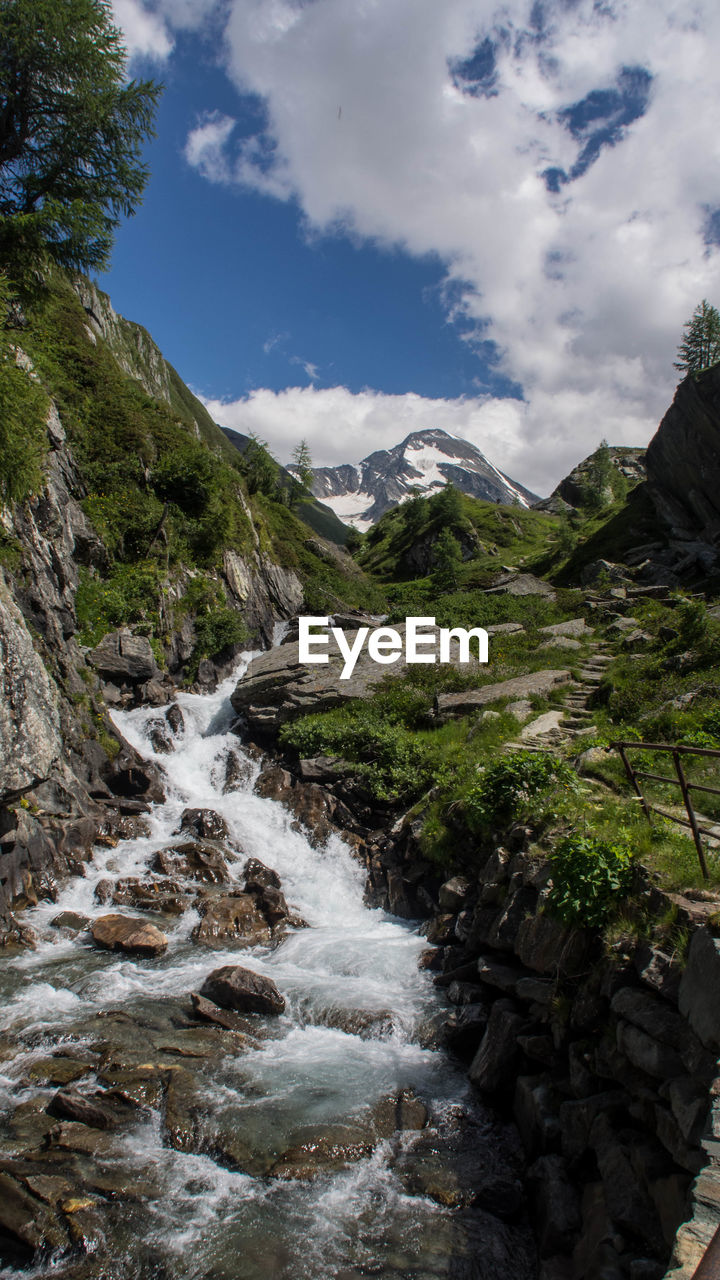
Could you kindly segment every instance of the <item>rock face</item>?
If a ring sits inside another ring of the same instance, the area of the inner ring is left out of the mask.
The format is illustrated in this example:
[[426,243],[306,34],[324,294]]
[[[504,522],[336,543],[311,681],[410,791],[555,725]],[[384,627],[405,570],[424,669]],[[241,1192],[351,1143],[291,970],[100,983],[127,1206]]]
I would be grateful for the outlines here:
[[61,752],[59,701],[58,690],[35,649],[21,613],[12,600],[0,577],[0,798],[6,803],[15,800],[24,792],[47,779]]
[[[694,378],[688,377],[678,386],[673,403],[663,419],[647,450],[648,493],[660,518],[669,528],[674,538],[687,545],[688,553],[694,543],[706,547],[705,557],[708,565],[715,562],[720,541],[720,367],[716,366]],[[698,558],[703,559],[698,547]]]
[[275,1016],[281,1014],[285,1008],[285,1001],[275,985],[270,979],[239,966],[225,966],[211,972],[206,979],[200,991],[200,996],[225,1009],[243,1012],[252,1012]]
[[[585,502],[595,454],[592,454],[579,463],[560,483],[549,497],[536,504],[536,508],[558,514],[580,506]],[[644,481],[646,474],[645,460],[646,453],[644,449],[614,445],[610,450],[611,463],[631,488]],[[613,495],[611,490],[608,497]]]

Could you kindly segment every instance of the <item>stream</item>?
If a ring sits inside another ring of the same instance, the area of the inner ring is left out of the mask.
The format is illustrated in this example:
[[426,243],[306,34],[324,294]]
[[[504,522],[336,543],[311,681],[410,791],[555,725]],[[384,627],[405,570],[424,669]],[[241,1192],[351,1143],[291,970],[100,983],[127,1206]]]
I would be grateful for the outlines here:
[[[19,1257],[0,1267],[1,1280],[49,1276],[87,1280],[351,1280],[365,1275],[410,1280],[529,1280],[535,1273],[533,1246],[521,1212],[509,1211],[504,1188],[516,1186],[521,1160],[512,1131],[473,1099],[464,1071],[452,1062],[432,1033],[447,1006],[417,959],[427,944],[411,924],[364,905],[365,870],[339,836],[314,848],[282,804],[253,793],[260,763],[230,728],[235,719],[228,698],[252,655],[245,655],[241,666],[210,695],[177,694],[183,720],[170,754],[155,754],[147,733],[157,708],[115,713],[116,726],[138,751],[165,771],[167,799],[148,814],[149,834],[95,850],[93,860],[49,902],[23,916],[39,937],[36,948],[5,959],[0,970],[0,1109],[0,1161],[25,1153],[46,1176],[28,1184],[54,1203],[51,1180],[82,1188],[84,1199],[63,1210],[76,1224],[74,1254],[49,1246],[41,1262]],[[153,876],[148,867],[156,851],[181,843],[180,818],[187,807],[213,809],[227,823],[235,887],[250,857],[277,871],[289,906],[308,926],[291,928],[278,945],[208,947],[191,938],[200,918],[195,908],[170,917],[98,902],[94,892],[101,881]],[[238,963],[272,979],[287,1002],[280,1018],[246,1015],[243,1031],[226,1031],[194,1019],[189,999],[213,969]],[[141,915],[168,935],[168,950],[156,959],[138,958],[96,948],[87,934],[51,924],[61,912]],[[99,1088],[123,1090],[137,1105],[126,1125],[106,1130],[59,1124],[44,1111],[60,1086],[93,1095]],[[242,767],[235,790],[225,791],[227,761],[232,752]]]

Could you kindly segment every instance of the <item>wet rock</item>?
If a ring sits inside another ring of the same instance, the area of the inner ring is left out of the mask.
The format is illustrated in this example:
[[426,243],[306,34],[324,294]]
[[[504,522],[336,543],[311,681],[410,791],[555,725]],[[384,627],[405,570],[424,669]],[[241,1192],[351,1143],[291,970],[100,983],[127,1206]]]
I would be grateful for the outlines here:
[[162,707],[166,705],[170,699],[171,693],[169,688],[159,680],[153,679],[148,681],[140,687],[139,694],[139,700],[142,706]]
[[338,1125],[327,1127],[287,1150],[272,1167],[271,1176],[283,1180],[311,1181],[321,1175],[368,1157],[372,1153],[373,1145],[372,1137],[361,1126]]
[[131,906],[137,909],[147,910],[170,915],[181,915],[188,909],[193,900],[192,896],[184,892],[179,881],[167,878],[142,880],[133,878],[119,880],[113,889],[112,900],[117,905]]
[[89,1074],[93,1066],[88,1062],[62,1057],[53,1057],[39,1060],[33,1063],[28,1072],[28,1079],[37,1085],[41,1083],[58,1086],[69,1084]]
[[158,1110],[162,1102],[165,1090],[165,1078],[162,1070],[153,1066],[139,1066],[129,1067],[109,1062],[98,1074],[98,1080],[110,1088],[119,1092],[124,1098],[140,1107]]
[[377,1038],[389,1034],[393,1027],[393,1013],[389,1010],[364,1010],[333,1006],[311,1014],[314,1025],[321,1025],[342,1031],[349,1035],[356,1035],[362,1038]]
[[151,862],[151,869],[169,877],[181,876],[207,884],[228,884],[232,878],[225,858],[219,849],[207,843],[193,842],[186,842],[176,846],[171,846],[156,853]]
[[253,770],[252,763],[237,751],[231,750],[228,754],[225,766],[223,789],[224,795],[238,790],[251,778]]
[[168,1143],[175,1150],[186,1152],[194,1152],[199,1149],[201,1120],[207,1106],[200,1081],[188,1070],[182,1067],[176,1067],[170,1073],[167,1087],[164,1120],[165,1130]]
[[87,929],[90,923],[90,918],[81,914],[70,911],[64,911],[55,916],[50,922],[51,926],[60,929],[66,930],[73,933],[81,932]]
[[289,772],[278,765],[270,764],[262,769],[256,781],[254,788],[255,793],[263,798],[277,800],[285,800],[292,790],[294,784],[292,776]]
[[144,760],[135,750],[125,743],[118,754],[101,767],[100,772],[102,779],[114,796],[121,797],[128,801],[141,801],[146,805],[154,802],[161,803],[166,799],[160,775],[155,765]]
[[30,1262],[35,1251],[42,1249],[58,1249],[67,1246],[68,1238],[57,1215],[8,1173],[0,1172],[0,1256],[11,1262],[22,1264]]
[[180,832],[184,832],[194,837],[198,840],[215,840],[222,841],[229,840],[230,836],[227,824],[222,816],[212,809],[190,808],[183,811],[180,823]]
[[223,1008],[245,1012],[254,1012],[276,1016],[285,1010],[285,1001],[275,985],[270,979],[240,966],[225,966],[211,972],[206,979],[200,991],[200,995]]
[[113,896],[115,889],[115,882],[108,878],[103,878],[96,884],[94,892],[94,897],[99,904],[104,905],[112,901]]
[[176,736],[181,733],[185,725],[184,715],[181,709],[177,703],[172,703],[167,709],[165,713],[165,719],[172,733]]
[[201,1020],[220,1027],[226,1030],[241,1032],[247,1032],[247,1022],[239,1015],[220,1008],[219,1006],[197,993],[191,993],[191,1001],[194,1013]]
[[257,899],[250,894],[237,893],[203,901],[197,905],[202,918],[192,933],[193,940],[204,945],[220,947],[230,945],[244,947],[268,944],[272,939],[272,929],[265,917],[258,909]]
[[278,873],[268,867],[258,859],[252,858],[245,863],[244,872],[247,891],[253,891],[257,888],[268,888],[281,889],[281,881]]
[[423,1130],[428,1122],[428,1112],[426,1106],[409,1090],[404,1090],[394,1095],[381,1100],[372,1110],[372,1123],[379,1139],[384,1140],[390,1138],[398,1131]]
[[91,1097],[86,1096],[75,1091],[67,1090],[56,1093],[47,1109],[49,1115],[99,1129],[106,1130],[117,1128],[127,1117],[127,1113],[123,1116],[123,1107],[118,1107],[116,1098],[106,1102],[102,1094]]
[[137,920],[125,916],[112,914],[96,918],[91,925],[91,934],[95,943],[100,947],[143,957],[154,957],[160,955],[167,949],[168,939],[159,929],[145,921]]
[[168,754],[174,751],[174,745],[167,721],[164,717],[159,717],[146,723],[146,735],[154,751],[159,754]]
[[52,1150],[61,1150],[89,1156],[95,1159],[116,1155],[118,1151],[117,1138],[112,1133],[78,1122],[62,1121],[53,1125],[47,1136],[47,1145]]

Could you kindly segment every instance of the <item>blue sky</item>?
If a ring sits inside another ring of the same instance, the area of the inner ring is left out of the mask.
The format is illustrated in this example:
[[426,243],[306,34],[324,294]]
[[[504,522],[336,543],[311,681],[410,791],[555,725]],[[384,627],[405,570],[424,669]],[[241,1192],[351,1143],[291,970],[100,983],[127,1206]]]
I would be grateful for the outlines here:
[[148,158],[153,173],[143,207],[118,233],[112,268],[101,281],[120,312],[144,324],[179,371],[225,425],[260,433],[283,461],[301,436],[308,438],[316,463],[354,461],[422,426],[439,426],[476,442],[496,465],[541,493],[599,442],[646,444],[675,387],[672,360],[684,321],[702,296],[720,301],[717,224],[720,109],[715,72],[720,20],[709,0],[683,6],[662,0],[623,3],[460,0],[211,0],[115,0],[116,19],[125,32],[135,74],[153,74],[166,85]]

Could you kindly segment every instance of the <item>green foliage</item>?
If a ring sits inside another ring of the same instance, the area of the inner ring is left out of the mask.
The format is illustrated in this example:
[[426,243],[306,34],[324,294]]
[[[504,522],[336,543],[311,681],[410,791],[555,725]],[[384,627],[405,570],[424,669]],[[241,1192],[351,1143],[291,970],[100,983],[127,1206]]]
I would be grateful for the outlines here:
[[210,608],[195,621],[196,644],[190,668],[196,668],[201,659],[215,657],[245,642],[249,637],[248,629],[238,611],[225,604]]
[[339,755],[356,764],[356,772],[363,777],[370,793],[376,800],[387,801],[410,800],[428,787],[433,777],[432,758],[425,745],[399,723],[388,719],[380,703],[356,703],[329,713],[306,716],[283,727],[279,738],[282,744],[295,750],[302,758],[319,754]]
[[149,173],[142,159],[143,142],[150,136],[159,89],[151,81],[126,81],[126,57],[119,31],[113,26],[110,0],[4,0],[0,8],[0,253],[4,259],[29,264],[42,259],[46,251],[57,263],[82,270],[107,266],[114,230],[122,215],[133,215],[141,200]]
[[307,442],[303,439],[295,448],[292,455],[292,469],[304,491],[309,489],[313,479],[312,460]]
[[6,280],[0,273],[0,504],[23,500],[41,487],[43,476],[43,464],[47,448],[46,420],[48,409],[48,400],[42,388],[27,370],[18,366],[10,326],[14,299]]
[[159,585],[157,566],[152,563],[142,562],[133,565],[115,564],[104,578],[82,567],[76,597],[76,607],[81,643],[89,645],[96,645],[107,632],[123,625],[142,623],[157,624],[158,616],[157,612]]
[[577,786],[576,776],[570,767],[549,754],[519,751],[499,758],[487,766],[477,783],[467,792],[464,802],[465,820],[470,831],[478,834],[489,831],[495,827],[521,818],[528,812],[528,804],[558,785],[573,789]]
[[720,313],[704,299],[696,308],[691,318],[684,327],[683,340],[678,348],[678,359],[673,366],[684,375],[694,376],[720,362]]
[[611,915],[618,910],[630,888],[632,879],[633,852],[625,840],[610,840],[591,835],[574,834],[558,842],[550,854],[553,881],[549,901],[553,913],[566,923],[596,928],[602,927]]
[[459,541],[448,528],[444,528],[439,535],[433,547],[434,568],[432,578],[433,587],[437,590],[454,590],[457,586],[459,573],[462,563],[462,553]]
[[175,505],[183,512],[191,516],[200,516],[206,508],[211,496],[217,468],[215,461],[209,451],[198,442],[188,439],[161,455],[152,471],[152,484],[156,494],[163,501]]
[[241,456],[241,469],[246,479],[248,491],[251,495],[261,493],[270,496],[274,495],[278,489],[279,468],[269,451],[266,443],[253,434],[249,438],[248,443]]

